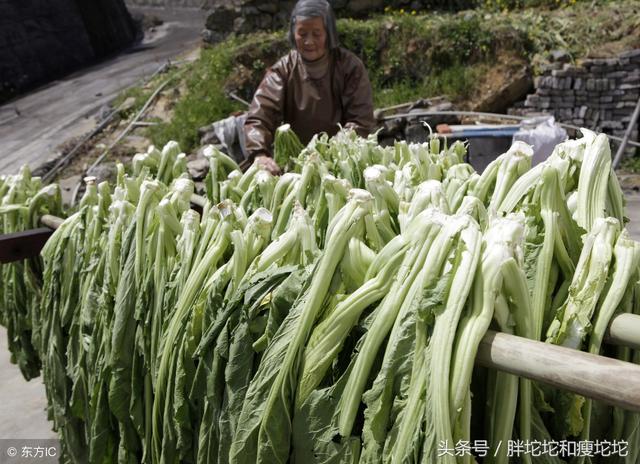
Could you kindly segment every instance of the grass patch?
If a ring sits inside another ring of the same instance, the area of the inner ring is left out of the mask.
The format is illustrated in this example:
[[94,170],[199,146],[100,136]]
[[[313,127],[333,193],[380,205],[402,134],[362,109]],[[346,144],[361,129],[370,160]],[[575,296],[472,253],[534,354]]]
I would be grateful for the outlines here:
[[453,96],[457,99],[465,99],[470,96],[474,88],[474,83],[486,67],[482,65],[465,66],[459,63],[452,66],[438,70],[426,76],[419,82],[404,81],[385,87],[380,87],[374,91],[374,106],[379,109],[404,102],[413,101],[423,98],[428,98],[442,95]]
[[121,110],[119,116],[125,119],[131,117],[139,111],[151,94],[152,91],[140,86],[136,86],[127,89],[118,96],[113,103],[113,107],[117,108],[121,106],[127,99],[132,98],[134,99],[134,103],[129,108]]
[[636,148],[633,154],[627,154],[622,160],[620,164],[620,169],[624,172],[635,174],[640,174],[640,148]]

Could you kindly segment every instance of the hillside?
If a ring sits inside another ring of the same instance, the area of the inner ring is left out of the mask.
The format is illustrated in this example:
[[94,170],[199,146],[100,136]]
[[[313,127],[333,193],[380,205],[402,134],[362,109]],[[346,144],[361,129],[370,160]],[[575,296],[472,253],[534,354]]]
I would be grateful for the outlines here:
[[[378,108],[437,95],[446,95],[457,108],[502,112],[532,89],[533,78],[544,70],[551,56],[560,53],[576,64],[586,58],[611,56],[626,50],[640,47],[640,0],[594,1],[572,1],[558,2],[558,6],[504,10],[488,7],[454,13],[421,13],[387,9],[386,13],[364,20],[342,19],[337,23],[342,44],[362,58],[368,70],[374,89],[374,104]],[[232,37],[214,46],[203,46],[198,60],[160,75],[143,87],[133,88],[123,94],[114,106],[129,100],[121,115],[123,119],[132,117],[161,83],[168,79],[169,83],[152,106],[146,119],[156,125],[136,129],[137,137],[143,136],[159,146],[169,140],[177,140],[186,152],[193,152],[199,144],[198,128],[244,109],[244,105],[229,97],[229,91],[248,101],[268,66],[288,51],[289,46],[282,31],[271,33],[262,32]],[[137,147],[124,147],[118,152],[122,157],[134,153]]]

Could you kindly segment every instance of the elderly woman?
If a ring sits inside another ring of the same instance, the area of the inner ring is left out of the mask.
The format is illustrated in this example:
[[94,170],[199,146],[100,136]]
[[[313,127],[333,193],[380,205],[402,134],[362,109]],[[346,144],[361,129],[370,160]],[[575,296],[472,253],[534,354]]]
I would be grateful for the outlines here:
[[367,136],[373,129],[374,123],[371,85],[364,65],[354,54],[338,45],[335,17],[329,3],[324,0],[299,0],[293,9],[290,22],[289,37],[293,50],[269,68],[254,96],[244,126],[246,149],[249,161],[255,160],[274,174],[280,171],[272,156],[271,148],[276,128],[283,123],[289,123],[304,145],[308,143],[314,134],[325,132],[333,136],[338,130],[340,125],[353,128],[360,136]]

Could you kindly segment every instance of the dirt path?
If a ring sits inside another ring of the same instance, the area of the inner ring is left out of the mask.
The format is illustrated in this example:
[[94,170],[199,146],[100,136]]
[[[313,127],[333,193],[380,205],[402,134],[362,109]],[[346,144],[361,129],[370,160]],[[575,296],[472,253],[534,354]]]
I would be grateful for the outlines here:
[[95,127],[97,113],[124,89],[151,75],[170,59],[174,59],[198,46],[206,15],[202,10],[194,9],[167,10],[161,9],[140,9],[134,10],[153,14],[165,22],[142,42],[114,57],[70,75],[0,107],[0,174],[15,173],[25,162],[35,168],[54,156],[56,147],[68,139],[82,135]]

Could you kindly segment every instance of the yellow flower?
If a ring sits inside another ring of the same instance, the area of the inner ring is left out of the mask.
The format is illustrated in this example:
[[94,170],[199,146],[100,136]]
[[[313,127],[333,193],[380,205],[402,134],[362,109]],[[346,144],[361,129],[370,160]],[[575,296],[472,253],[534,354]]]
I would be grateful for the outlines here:
[[414,15],[416,15],[416,11],[414,10],[412,10],[411,14]]
[[404,9],[400,9],[400,14],[404,14],[405,13]]

